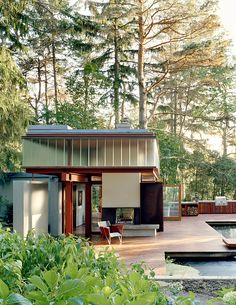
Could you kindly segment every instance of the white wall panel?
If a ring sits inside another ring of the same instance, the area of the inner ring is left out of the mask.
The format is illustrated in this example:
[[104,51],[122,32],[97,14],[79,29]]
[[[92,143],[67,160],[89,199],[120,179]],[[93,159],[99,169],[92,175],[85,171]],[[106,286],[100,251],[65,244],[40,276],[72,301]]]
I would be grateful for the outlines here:
[[103,173],[102,176],[102,208],[127,207],[140,207],[140,173]]

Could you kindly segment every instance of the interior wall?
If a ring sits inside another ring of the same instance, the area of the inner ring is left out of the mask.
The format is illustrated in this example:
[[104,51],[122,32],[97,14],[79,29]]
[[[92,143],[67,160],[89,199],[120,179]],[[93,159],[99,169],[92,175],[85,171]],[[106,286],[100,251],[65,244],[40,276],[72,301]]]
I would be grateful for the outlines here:
[[102,173],[102,208],[110,208],[129,207],[140,208],[140,173]]
[[[85,223],[85,186],[83,184],[79,184],[77,185],[76,198],[76,226],[79,226]],[[79,205],[79,202],[82,201],[82,205]]]

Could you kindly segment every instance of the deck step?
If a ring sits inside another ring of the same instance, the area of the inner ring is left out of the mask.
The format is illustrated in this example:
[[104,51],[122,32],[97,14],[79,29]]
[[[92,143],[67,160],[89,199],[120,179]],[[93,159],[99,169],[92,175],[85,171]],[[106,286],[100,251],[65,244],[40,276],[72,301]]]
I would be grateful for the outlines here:
[[236,239],[228,239],[224,238],[222,239],[224,243],[225,243],[228,248],[236,248]]

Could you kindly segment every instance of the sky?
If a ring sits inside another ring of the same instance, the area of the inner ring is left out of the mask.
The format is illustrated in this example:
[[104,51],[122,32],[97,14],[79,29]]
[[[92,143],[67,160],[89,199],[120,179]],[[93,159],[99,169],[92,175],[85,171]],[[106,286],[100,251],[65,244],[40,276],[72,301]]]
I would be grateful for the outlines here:
[[[236,11],[236,0],[218,0],[219,2],[219,11],[218,13],[225,28],[228,33],[229,38],[232,39],[233,43],[232,51],[235,56],[236,54],[236,17],[235,13]],[[77,2],[79,1],[78,0],[74,0],[70,0],[71,4]],[[85,0],[79,0],[82,4]]]
[[235,16],[236,10],[236,0],[219,0],[219,15],[224,26],[228,33],[230,39],[231,38],[233,41],[233,46],[232,50],[234,55],[236,55],[236,14]]

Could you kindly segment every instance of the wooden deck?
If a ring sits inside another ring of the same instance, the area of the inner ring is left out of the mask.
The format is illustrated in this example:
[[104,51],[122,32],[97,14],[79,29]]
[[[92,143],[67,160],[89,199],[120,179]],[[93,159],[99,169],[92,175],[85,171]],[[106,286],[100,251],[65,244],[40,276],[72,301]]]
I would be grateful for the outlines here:
[[[137,262],[144,261],[146,265],[154,270],[159,275],[165,275],[165,252],[182,252],[185,254],[190,253],[195,254],[200,252],[205,253],[225,253],[234,252],[236,255],[236,249],[228,249],[222,240],[222,236],[207,224],[206,221],[236,221],[236,215],[232,214],[226,214],[222,215],[218,214],[204,214],[194,217],[182,217],[182,221],[166,221],[164,225],[164,232],[158,232],[155,237],[127,237],[123,238],[123,244],[119,246],[119,241],[113,240],[112,242],[112,246],[117,252],[120,258],[125,261],[128,265]],[[94,240],[95,248],[100,249],[108,246],[106,242],[100,239],[98,241]]]

